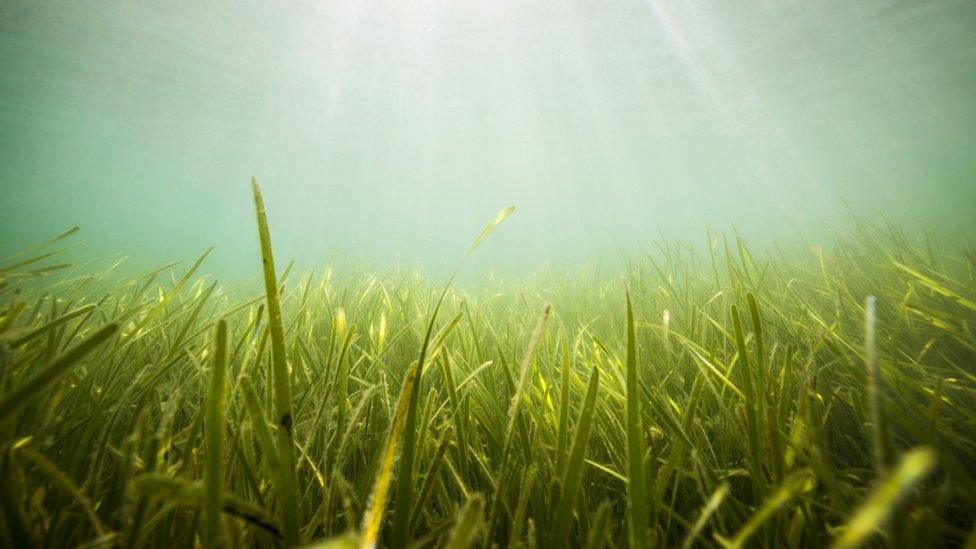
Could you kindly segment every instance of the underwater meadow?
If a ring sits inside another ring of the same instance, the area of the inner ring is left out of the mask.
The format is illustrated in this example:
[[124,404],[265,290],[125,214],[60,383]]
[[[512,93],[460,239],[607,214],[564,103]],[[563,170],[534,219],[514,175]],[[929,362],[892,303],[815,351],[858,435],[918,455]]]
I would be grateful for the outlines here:
[[[253,283],[230,287],[199,273],[209,251],[191,263],[173,263],[133,276],[69,265],[58,256],[77,238],[76,229],[4,259],[0,268],[0,535],[4,545],[23,547],[615,547],[920,547],[973,545],[976,496],[976,258],[968,247],[945,244],[929,232],[916,234],[888,221],[857,220],[829,246],[783,252],[753,251],[742,237],[711,232],[703,246],[665,240],[625,261],[614,276],[582,272],[462,289],[408,272],[341,274],[329,267],[303,272],[276,260],[259,185],[254,181],[254,247],[262,252]],[[508,207],[456,254],[460,266],[515,211]]]
[[0,0],[0,549],[233,549],[655,549],[976,548],[976,0],[97,0]]

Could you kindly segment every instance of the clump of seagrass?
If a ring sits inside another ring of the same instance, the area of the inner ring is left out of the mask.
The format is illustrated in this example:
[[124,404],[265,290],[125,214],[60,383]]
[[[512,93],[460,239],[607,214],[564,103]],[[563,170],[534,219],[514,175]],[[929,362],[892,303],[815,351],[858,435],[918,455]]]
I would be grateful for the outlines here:
[[255,180],[252,185],[262,262],[262,287],[227,288],[199,274],[209,249],[185,270],[171,264],[125,279],[119,273],[78,272],[61,257],[77,229],[0,261],[0,545],[130,547],[292,547],[534,547],[956,546],[973,542],[976,511],[976,374],[976,284],[976,256],[965,248],[944,253],[935,237],[914,239],[894,224],[853,220],[853,229],[830,247],[788,257],[753,252],[742,239],[711,234],[704,253],[670,240],[622,266],[625,282],[585,271],[455,290],[456,272],[511,209],[505,209],[478,235],[450,279],[437,286],[413,274],[276,271],[262,193]]

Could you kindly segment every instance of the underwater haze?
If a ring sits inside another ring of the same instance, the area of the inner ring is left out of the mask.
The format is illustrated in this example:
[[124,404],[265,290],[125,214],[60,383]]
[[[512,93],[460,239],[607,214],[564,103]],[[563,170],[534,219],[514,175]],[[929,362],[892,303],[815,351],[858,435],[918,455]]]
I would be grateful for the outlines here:
[[597,0],[47,1],[0,0],[0,547],[355,549],[515,549],[976,548],[976,70],[976,1]]
[[735,228],[754,244],[822,242],[850,222],[850,213],[874,219],[879,211],[897,220],[916,219],[956,238],[974,229],[976,197],[976,11],[971,1],[677,2],[658,0],[327,2],[32,2],[11,0],[0,5],[0,253],[6,254],[80,224],[85,245],[72,253],[87,259],[123,255],[142,265],[195,257],[212,244],[216,249],[204,268],[228,281],[254,276],[256,255],[248,180],[255,175],[264,187],[278,255],[310,267],[338,258],[384,269],[407,264],[437,275],[447,273],[484,221],[509,203],[519,210],[476,257],[471,272],[531,273],[543,268],[611,261],[662,235],[702,243],[708,225],[725,234]]

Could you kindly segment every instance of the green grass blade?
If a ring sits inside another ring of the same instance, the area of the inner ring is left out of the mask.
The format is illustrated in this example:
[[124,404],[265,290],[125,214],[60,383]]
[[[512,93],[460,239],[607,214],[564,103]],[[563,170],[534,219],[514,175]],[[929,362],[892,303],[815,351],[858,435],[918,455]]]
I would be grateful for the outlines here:
[[566,447],[568,445],[569,409],[570,375],[570,367],[569,346],[565,333],[561,333],[560,340],[561,344],[560,351],[560,390],[559,411],[557,431],[556,458],[556,471],[561,470],[565,461]]
[[32,378],[19,386],[0,399],[0,422],[4,421],[7,417],[39,396],[42,389],[52,383],[67,372],[71,367],[115,334],[118,330],[118,324],[110,323],[102,327],[87,338],[68,349],[53,360]]
[[779,511],[792,499],[805,488],[812,478],[810,472],[806,470],[801,470],[790,477],[774,491],[771,496],[765,499],[756,511],[735,535],[728,547],[741,548],[773,515]]
[[[194,483],[156,474],[144,474],[135,478],[132,483],[132,491],[135,496],[166,500],[180,504],[199,508],[203,506],[206,495],[204,486],[198,483]],[[235,516],[264,530],[277,538],[281,537],[280,526],[276,520],[260,507],[231,494],[223,493],[221,500],[221,508],[224,513]]]
[[263,266],[263,276],[265,288],[272,352],[272,381],[277,422],[277,444],[278,466],[276,475],[278,492],[281,499],[284,544],[291,547],[300,543],[300,515],[295,470],[291,387],[285,349],[285,337],[272,248],[265,207],[260,188],[256,178],[251,180],[256,213]]
[[249,376],[243,376],[240,380],[240,390],[243,398],[244,404],[263,455],[269,471],[277,471],[279,464],[277,452],[269,425],[259,397]]
[[701,533],[710,518],[717,510],[729,493],[730,488],[728,484],[722,484],[710,497],[701,511],[698,518],[686,535],[682,545],[682,549],[690,549]]
[[932,470],[936,463],[936,454],[931,448],[921,447],[905,453],[899,464],[884,481],[875,488],[869,497],[856,512],[841,534],[831,546],[836,549],[848,549],[862,546],[871,535],[879,530],[901,500],[907,496],[912,488]]
[[590,530],[587,537],[587,542],[585,546],[588,549],[600,549],[606,546],[611,546],[610,532],[612,509],[610,502],[605,500],[598,507],[591,522]]
[[466,549],[473,546],[476,539],[479,533],[484,527],[484,519],[483,515],[484,499],[478,494],[474,494],[469,496],[463,508],[459,514],[446,545],[446,549]]
[[628,538],[630,546],[635,549],[646,547],[649,507],[644,467],[645,444],[640,409],[639,377],[637,371],[636,338],[632,304],[629,290],[625,290],[627,321],[626,388],[626,421],[628,477],[626,511],[627,509]]
[[868,384],[868,400],[871,423],[871,436],[872,452],[875,468],[879,478],[885,475],[889,463],[884,436],[884,419],[881,401],[880,377],[876,344],[876,297],[872,295],[867,297],[865,307],[865,356]]
[[521,364],[519,377],[509,404],[508,421],[500,461],[504,463],[510,450],[516,425],[524,395],[525,389],[528,383],[529,373],[533,355],[545,328],[546,321],[551,311],[550,305],[546,304],[533,330]]
[[407,412],[416,389],[418,372],[418,363],[414,361],[408,369],[401,392],[383,455],[379,472],[375,481],[367,511],[364,516],[361,531],[361,548],[366,549],[373,549],[377,544],[388,497],[389,486],[393,479],[394,467],[397,457],[399,443],[405,428]]
[[[19,347],[57,327],[68,322],[73,319],[95,310],[95,304],[89,304],[59,316],[46,323],[19,336],[10,342],[10,347]],[[3,335],[7,338],[7,333]]]
[[57,465],[40,453],[28,447],[21,447],[16,449],[16,454],[35,465],[41,472],[63,491],[79,504],[88,520],[92,525],[99,537],[104,537],[109,533],[98,517],[94,506],[78,485],[63,471]]
[[[391,546],[398,549],[406,547],[408,541],[410,516],[412,507],[416,428],[416,414],[419,391],[412,395],[407,412],[403,444],[403,454],[399,462],[398,478],[396,490]],[[418,360],[417,377],[422,380],[436,319],[447,293],[460,270],[480,244],[494,229],[500,223],[514,211],[514,205],[504,209],[492,220],[487,224],[471,244],[466,254],[443,287],[433,308],[422,344]]]
[[207,393],[206,442],[205,496],[203,509],[204,513],[204,528],[203,542],[205,547],[218,547],[224,544],[223,526],[221,521],[222,481],[221,475],[223,459],[222,452],[224,424],[224,392],[227,363],[227,321],[221,318],[217,323],[215,337],[215,350],[212,363],[209,389]]
[[599,385],[599,371],[595,366],[591,374],[584,403],[579,415],[576,431],[565,471],[560,472],[562,487],[551,534],[550,541],[553,545],[566,545],[571,538],[570,531],[572,516],[582,479],[585,454],[591,430]]
[[744,402],[750,463],[751,477],[755,487],[757,496],[762,493],[762,487],[764,480],[762,476],[762,458],[759,433],[760,431],[758,411],[760,397],[755,387],[754,374],[749,359],[738,309],[735,304],[731,304],[731,315],[733,322],[736,346],[738,354],[738,367],[741,374],[743,391],[745,398]]

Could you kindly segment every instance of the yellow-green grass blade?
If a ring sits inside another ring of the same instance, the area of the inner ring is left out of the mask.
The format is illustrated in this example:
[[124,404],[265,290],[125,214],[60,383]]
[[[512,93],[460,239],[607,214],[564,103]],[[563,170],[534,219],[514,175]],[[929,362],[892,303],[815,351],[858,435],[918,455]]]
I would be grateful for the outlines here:
[[513,435],[528,382],[530,368],[534,352],[544,331],[546,322],[551,310],[551,306],[546,304],[533,330],[521,364],[519,377],[509,405],[508,419],[502,452],[500,459],[503,464],[512,446]]
[[11,338],[10,346],[15,348],[25,344],[36,338],[61,325],[66,323],[75,318],[95,310],[95,304],[88,304],[67,313],[61,315],[38,327],[21,334],[5,334],[0,340]]
[[251,182],[256,213],[263,268],[263,273],[272,351],[272,365],[271,376],[274,396],[277,437],[278,468],[276,473],[277,489],[281,501],[284,544],[292,547],[300,542],[300,520],[295,470],[291,387],[285,349],[285,337],[271,241],[265,206],[257,179],[252,178]]
[[872,492],[866,501],[859,507],[832,546],[836,549],[848,549],[858,547],[864,544],[873,533],[878,532],[899,503],[910,493],[911,489],[933,469],[936,463],[936,454],[931,448],[920,447],[905,453],[897,466]]
[[142,329],[152,320],[166,309],[168,305],[181,291],[213,250],[213,247],[207,249],[183,275],[175,285],[168,291],[163,296],[141,319],[132,330],[128,330],[123,338],[130,339],[139,336]]
[[[406,547],[409,535],[408,531],[412,507],[416,430],[416,413],[419,390],[411,396],[407,412],[403,444],[403,455],[399,462],[399,466],[391,542],[391,546],[400,549]],[[514,205],[501,210],[498,215],[486,225],[472,243],[465,255],[441,290],[430,317],[422,344],[417,363],[417,378],[422,379],[431,343],[435,322],[448,291],[463,266],[483,240],[507,217],[514,211]]]
[[[19,257],[28,252],[39,249],[62,240],[76,233],[80,230],[80,226],[73,226],[61,234],[46,241],[34,244],[18,252],[4,258],[3,257],[3,262],[14,258]],[[16,265],[12,265],[12,266],[0,267],[0,273],[17,267]],[[39,259],[33,258],[26,261],[33,262]]]
[[682,549],[690,549],[699,536],[711,517],[718,509],[729,493],[730,489],[728,484],[721,484],[709,498],[692,527],[688,532],[682,544]]
[[721,538],[717,538],[727,547],[734,548],[744,547],[746,542],[766,524],[769,519],[812,482],[812,474],[807,470],[801,470],[790,477],[774,491],[770,497],[766,498],[745,524],[739,530],[730,542],[725,542]]
[[377,546],[388,497],[389,487],[393,479],[394,470],[399,444],[404,431],[408,409],[415,391],[419,369],[418,362],[414,362],[408,369],[400,394],[387,441],[382,456],[381,465],[374,484],[367,511],[364,515],[361,530],[360,546],[364,549],[372,549]]

